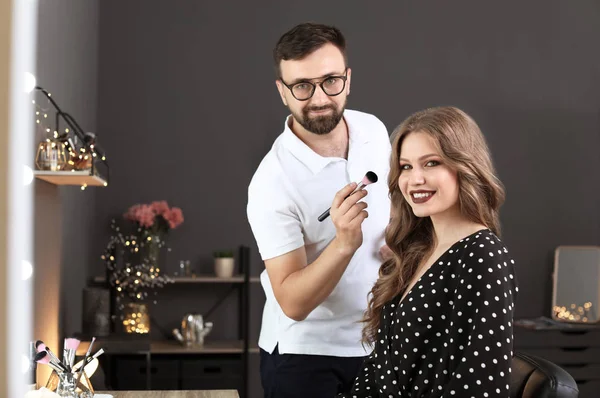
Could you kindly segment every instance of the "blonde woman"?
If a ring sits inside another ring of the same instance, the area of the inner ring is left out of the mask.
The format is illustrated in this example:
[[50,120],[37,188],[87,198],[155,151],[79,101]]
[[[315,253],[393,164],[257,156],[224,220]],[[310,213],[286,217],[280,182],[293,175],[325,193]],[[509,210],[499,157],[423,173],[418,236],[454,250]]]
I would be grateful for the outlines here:
[[513,269],[514,263],[500,237],[499,209],[505,198],[503,186],[496,175],[485,139],[475,121],[461,110],[451,107],[439,107],[425,110],[410,116],[393,133],[391,168],[388,181],[392,204],[392,220],[386,232],[386,242],[393,255],[381,266],[378,279],[369,296],[369,304],[364,320],[363,341],[375,346],[346,397],[509,397],[509,390],[513,341],[512,333],[514,304],[518,290]]

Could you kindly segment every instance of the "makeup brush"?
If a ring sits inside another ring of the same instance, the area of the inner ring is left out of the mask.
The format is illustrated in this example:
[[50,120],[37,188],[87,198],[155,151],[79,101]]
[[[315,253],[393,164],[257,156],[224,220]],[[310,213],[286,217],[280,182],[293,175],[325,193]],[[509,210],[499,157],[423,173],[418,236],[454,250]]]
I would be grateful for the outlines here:
[[96,352],[96,353],[89,357],[85,360],[85,365],[83,365],[84,362],[82,361],[81,361],[74,365],[73,369],[73,373],[74,372],[78,371],[81,367],[82,365],[85,366],[89,365],[93,360],[97,358],[104,353],[104,351],[101,347],[101,349]]
[[[372,171],[368,171],[360,183],[358,183],[356,188],[348,195],[344,199],[348,198],[350,196],[354,193],[362,189],[368,185],[377,182],[378,178],[376,174]],[[318,221],[320,222],[324,221],[328,216],[329,218],[331,208],[329,208],[318,217]]]
[[72,368],[74,364],[75,355],[77,349],[80,344],[80,340],[73,338],[66,338],[64,342],[63,357],[63,363],[68,366]]
[[64,365],[56,355],[40,340],[39,339],[36,343],[38,353],[41,352],[46,352],[49,356],[50,357],[52,362],[58,366],[66,372],[70,372],[70,367],[66,365]]
[[51,362],[51,358],[50,357],[47,353],[46,351],[41,351],[37,353],[35,357],[35,361],[40,364],[44,364],[49,366],[58,373],[62,373],[64,371],[63,370]]
[[51,358],[47,351],[43,350],[43,351],[38,352],[35,357],[35,361],[38,363],[45,364],[49,366],[58,373],[68,372],[67,371],[67,370],[62,363],[58,362],[57,362]]
[[58,363],[60,366],[64,366],[66,371],[67,370],[68,366],[63,365],[56,355],[42,342],[38,340],[41,344],[37,345],[37,349],[38,353],[44,351],[46,351],[54,362]]
[[[94,337],[93,336],[87,351],[84,357],[83,362],[85,364],[89,356],[90,356],[91,350],[96,338]],[[76,385],[78,385],[80,381],[81,377],[84,372],[85,366],[82,366],[77,379]]]

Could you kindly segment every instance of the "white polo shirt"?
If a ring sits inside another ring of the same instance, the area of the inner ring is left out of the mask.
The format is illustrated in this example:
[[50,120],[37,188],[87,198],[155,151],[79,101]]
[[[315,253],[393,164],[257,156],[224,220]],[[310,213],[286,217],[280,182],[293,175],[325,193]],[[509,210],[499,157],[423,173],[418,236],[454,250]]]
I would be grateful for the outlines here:
[[359,323],[367,306],[367,295],[377,279],[380,262],[379,249],[384,243],[384,231],[389,221],[390,207],[387,184],[391,148],[388,133],[383,123],[373,115],[347,109],[343,114],[349,130],[349,146],[348,159],[320,156],[300,140],[289,128],[290,115],[286,120],[283,133],[278,137],[254,174],[248,190],[247,216],[263,261],[288,253],[304,245],[309,265],[315,261],[335,236],[336,232],[330,217],[320,223],[317,218],[325,210],[330,207],[336,192],[350,182],[359,182],[369,170],[378,175],[378,182],[367,187],[369,193],[364,200],[368,203],[369,216],[362,224],[363,244],[355,253],[337,286],[326,300],[309,314],[305,320],[298,322],[286,317],[276,300],[266,270],[261,273],[261,281],[266,297],[258,346],[271,354],[277,345],[280,353],[323,355],[346,357],[368,355],[360,342],[363,323]]

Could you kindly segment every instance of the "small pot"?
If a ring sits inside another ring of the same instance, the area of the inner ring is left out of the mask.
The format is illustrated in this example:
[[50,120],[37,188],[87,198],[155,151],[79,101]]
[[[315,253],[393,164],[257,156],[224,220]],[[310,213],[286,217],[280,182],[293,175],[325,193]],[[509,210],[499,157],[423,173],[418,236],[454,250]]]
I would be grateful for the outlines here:
[[232,277],[234,272],[235,265],[234,258],[229,258],[226,257],[222,258],[215,258],[215,273],[218,277],[225,278]]

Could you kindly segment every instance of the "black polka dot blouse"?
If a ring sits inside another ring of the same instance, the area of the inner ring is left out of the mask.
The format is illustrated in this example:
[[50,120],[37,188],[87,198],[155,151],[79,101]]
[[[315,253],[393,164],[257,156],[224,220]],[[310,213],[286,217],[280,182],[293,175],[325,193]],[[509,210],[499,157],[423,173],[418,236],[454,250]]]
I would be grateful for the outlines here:
[[343,397],[476,397],[509,397],[509,390],[513,341],[513,320],[514,304],[518,290],[514,273],[514,263],[500,239],[488,229],[475,233],[457,242],[441,256],[417,282],[402,302],[402,293],[383,307],[380,327],[374,350],[366,360],[350,392],[339,396]]

